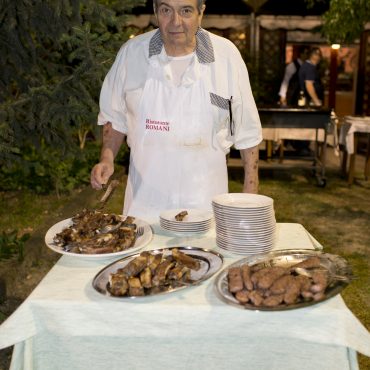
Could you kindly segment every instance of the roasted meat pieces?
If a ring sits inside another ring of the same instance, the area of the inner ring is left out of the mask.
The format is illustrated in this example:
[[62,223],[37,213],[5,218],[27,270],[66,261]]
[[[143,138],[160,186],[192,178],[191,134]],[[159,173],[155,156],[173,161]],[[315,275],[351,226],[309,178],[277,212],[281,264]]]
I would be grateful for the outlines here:
[[176,215],[175,216],[175,220],[178,221],[183,221],[184,219],[188,214],[189,213],[185,210],[183,211],[182,211]]
[[[329,284],[328,271],[322,268],[319,258],[315,256],[308,258],[297,264],[284,267],[282,266],[266,266],[262,264],[258,264],[250,266],[246,264],[238,267],[231,267],[228,271],[228,289],[241,304],[250,304],[257,307],[277,307],[282,305],[287,306],[301,302],[313,300],[318,301],[325,298],[325,291]],[[303,269],[310,270],[310,277],[298,274]]]
[[140,296],[149,295],[183,285],[191,282],[190,278],[191,270],[200,270],[200,261],[180,251],[176,248],[172,248],[170,254],[166,255],[159,253],[142,252],[141,254],[133,259],[126,265],[110,275],[108,289],[111,295],[116,296]]
[[128,217],[123,220],[121,216],[114,214],[106,214],[96,210],[84,210],[72,218],[72,225],[65,229],[54,237],[54,243],[62,248],[67,252],[83,254],[101,254],[118,252],[129,248],[134,245],[136,238],[136,225],[133,217]]

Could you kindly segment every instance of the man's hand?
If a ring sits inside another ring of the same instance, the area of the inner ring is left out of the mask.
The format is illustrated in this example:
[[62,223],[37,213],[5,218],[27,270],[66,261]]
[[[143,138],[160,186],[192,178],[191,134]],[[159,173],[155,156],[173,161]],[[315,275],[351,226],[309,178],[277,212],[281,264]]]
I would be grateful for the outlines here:
[[321,100],[318,97],[315,90],[314,86],[314,82],[309,80],[306,80],[305,83],[306,89],[311,98],[312,101],[315,106],[321,106],[322,104]]
[[92,168],[90,182],[91,180],[91,185],[94,189],[98,190],[102,189],[102,186],[107,183],[114,171],[114,166],[113,162],[105,161],[101,161]]
[[258,192],[259,181],[258,176],[259,147],[257,146],[251,148],[240,150],[241,156],[243,162],[244,172],[244,180],[243,193],[253,193],[257,194]]
[[280,98],[279,102],[282,107],[286,107],[287,105],[287,101],[285,97],[280,97]]
[[93,167],[90,178],[91,186],[95,189],[100,190],[104,184],[106,184],[114,171],[114,160],[124,139],[125,135],[117,131],[112,128],[112,124],[109,122],[103,126],[103,144],[101,152],[100,162]]

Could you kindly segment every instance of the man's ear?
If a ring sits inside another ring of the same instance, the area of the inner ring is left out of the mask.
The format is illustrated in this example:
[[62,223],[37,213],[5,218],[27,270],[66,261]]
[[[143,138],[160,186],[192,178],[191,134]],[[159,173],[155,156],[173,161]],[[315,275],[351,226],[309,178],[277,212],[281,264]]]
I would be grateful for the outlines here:
[[203,16],[203,14],[206,8],[206,5],[204,4],[203,3],[200,14]]

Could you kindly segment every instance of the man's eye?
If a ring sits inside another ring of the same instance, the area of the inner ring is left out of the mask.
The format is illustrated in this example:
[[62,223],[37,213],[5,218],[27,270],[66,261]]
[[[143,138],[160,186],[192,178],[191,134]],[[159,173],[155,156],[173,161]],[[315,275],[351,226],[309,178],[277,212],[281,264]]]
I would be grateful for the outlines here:
[[183,8],[185,9],[181,9],[181,15],[185,17],[188,17],[192,15],[193,14],[193,10],[189,8]]
[[172,12],[170,8],[165,7],[161,7],[160,10],[159,10],[162,15],[170,15]]

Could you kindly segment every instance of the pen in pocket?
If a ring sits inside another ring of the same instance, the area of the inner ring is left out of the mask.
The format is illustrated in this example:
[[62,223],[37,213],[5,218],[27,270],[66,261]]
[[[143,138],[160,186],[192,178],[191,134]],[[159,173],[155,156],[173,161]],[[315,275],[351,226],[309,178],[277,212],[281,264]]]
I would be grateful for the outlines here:
[[229,117],[230,129],[230,133],[232,137],[234,134],[234,125],[232,111],[232,97],[233,99],[232,95],[228,101],[229,107]]

